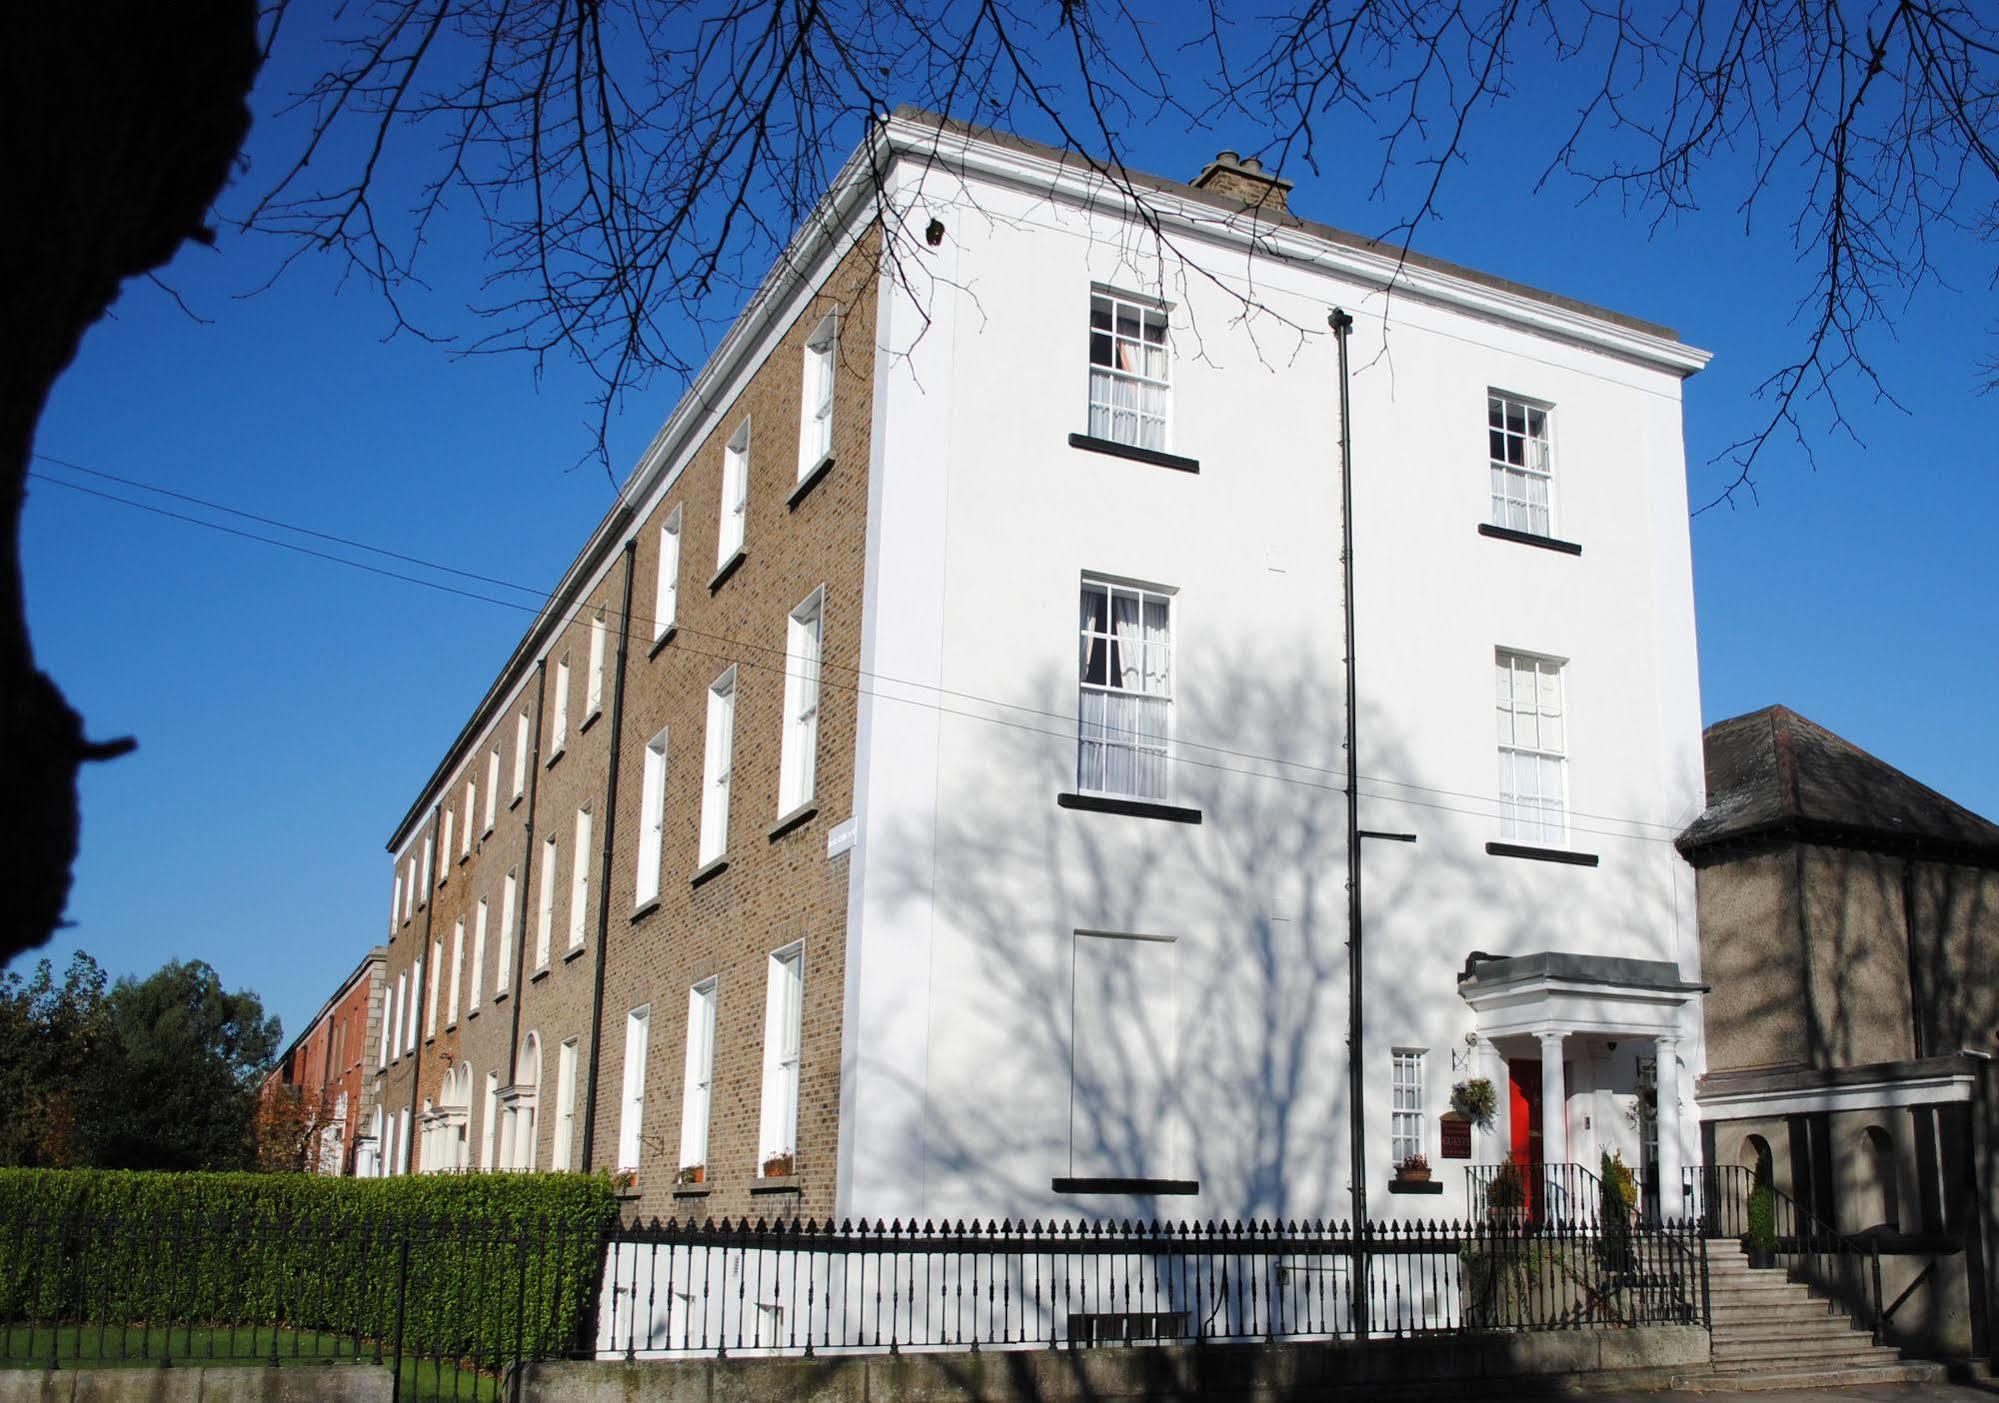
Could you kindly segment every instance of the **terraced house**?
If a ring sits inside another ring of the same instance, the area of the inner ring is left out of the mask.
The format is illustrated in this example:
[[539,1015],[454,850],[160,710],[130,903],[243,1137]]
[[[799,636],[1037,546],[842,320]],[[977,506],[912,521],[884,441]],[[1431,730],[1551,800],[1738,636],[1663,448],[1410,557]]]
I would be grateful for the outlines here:
[[[1291,213],[1288,182],[1224,152],[1190,184],[1098,168],[1029,143],[907,112],[882,121],[716,351],[394,830],[377,1138],[387,1170],[622,1168],[644,1213],[1338,1215],[1357,1174],[1383,1212],[1465,1212],[1481,1167],[1583,1163],[1620,1151],[1671,1213],[1696,1146],[1686,1091],[1703,1067],[1692,875],[1670,842],[1703,806],[1681,413],[1681,383],[1707,360],[1665,328],[1342,233]],[[1345,790],[1355,774],[1361,829],[1418,840],[1365,845],[1365,965],[1353,974]],[[1447,1115],[1456,1085],[1493,1082],[1498,1113],[1472,1129]],[[1352,454],[1353,594],[1341,562],[1343,430]],[[1364,1096],[1365,1162],[1349,1165],[1354,1087]],[[1332,312],[1353,318],[1346,384]],[[1358,753],[1343,749],[1351,675]]]

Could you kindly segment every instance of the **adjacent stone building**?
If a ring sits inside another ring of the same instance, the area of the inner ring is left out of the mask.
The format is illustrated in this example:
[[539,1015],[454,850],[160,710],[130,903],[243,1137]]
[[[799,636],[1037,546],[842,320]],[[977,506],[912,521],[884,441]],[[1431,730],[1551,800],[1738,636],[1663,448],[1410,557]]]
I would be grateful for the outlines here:
[[267,1078],[262,1093],[266,1099],[283,1095],[293,1103],[296,1120],[314,1132],[303,1166],[308,1172],[334,1175],[373,1174],[375,1149],[367,1133],[372,1124],[377,1085],[374,1056],[377,1024],[383,1005],[384,947],[373,947],[293,1040]]
[[1999,828],[1786,707],[1773,707],[1715,724],[1706,731],[1707,810],[1678,840],[1697,875],[1703,968],[1714,989],[1707,999],[1708,1070],[1697,1093],[1707,1163],[1741,1167],[1838,1232],[1871,1235],[1882,1243],[1890,1338],[1929,1353],[1987,1353],[1993,1338],[1992,1252],[1999,1117],[1991,1066],[1999,1041]]

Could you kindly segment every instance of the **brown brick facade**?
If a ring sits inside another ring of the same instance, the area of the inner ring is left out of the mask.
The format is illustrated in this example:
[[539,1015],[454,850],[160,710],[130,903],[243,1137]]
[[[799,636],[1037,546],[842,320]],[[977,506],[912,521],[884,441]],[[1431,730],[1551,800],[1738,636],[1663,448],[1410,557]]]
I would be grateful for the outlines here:
[[[482,1164],[488,1072],[508,1083],[512,1059],[532,1033],[541,1044],[535,1167],[552,1168],[558,1131],[560,1046],[575,1038],[579,1071],[570,1163],[609,1169],[618,1158],[627,1013],[651,1008],[641,1147],[632,1209],[650,1214],[828,1213],[833,1207],[848,881],[846,857],[828,857],[828,832],[851,815],[875,348],[877,242],[871,235],[849,251],[725,405],[666,492],[605,533],[559,628],[513,661],[506,701],[496,701],[476,740],[467,735],[399,850],[417,855],[449,810],[452,832],[418,910],[396,921],[384,972],[384,1007],[418,959],[426,964],[415,1051],[394,1048],[378,1083],[389,1116],[412,1109],[412,1136],[456,1068],[472,1067],[467,1160]],[[795,941],[805,948],[796,1185],[755,1196],[769,956]],[[815,793],[776,837],[788,619],[795,606],[824,588]],[[705,1194],[675,1196],[689,987],[710,977],[718,981],[714,1081]],[[729,666],[738,669],[726,866],[695,885],[709,686]],[[839,318],[830,469],[798,490],[805,345],[830,312]],[[646,743],[664,728],[668,740],[659,899],[634,912]],[[750,436],[744,559],[716,581],[724,447],[746,421]],[[661,525],[682,513],[675,629],[655,644],[653,622]],[[518,873],[519,973],[506,995],[495,994],[504,878]],[[569,949],[577,811],[588,805],[592,830],[583,945]],[[552,835],[556,859],[550,958],[540,969],[536,947],[541,871]],[[514,725],[524,707],[537,714],[528,791],[513,802]],[[601,715],[588,711],[592,620],[601,608],[606,623]],[[559,757],[552,754],[558,664],[569,660],[568,728]],[[493,832],[482,826],[490,756],[499,747],[501,788]],[[458,1018],[449,1017],[454,930],[464,921]],[[483,968],[471,971],[480,899],[490,912]],[[438,947],[435,1032],[423,1027],[433,995],[432,951]],[[609,931],[600,927],[608,840]],[[599,959],[603,959],[601,1015],[593,1020]],[[630,571],[630,629],[619,629]],[[470,855],[461,852],[467,819],[475,826]],[[624,643],[622,714],[618,715],[620,643]],[[466,815],[466,778],[479,790]],[[361,1055],[375,1068],[377,1041]]]

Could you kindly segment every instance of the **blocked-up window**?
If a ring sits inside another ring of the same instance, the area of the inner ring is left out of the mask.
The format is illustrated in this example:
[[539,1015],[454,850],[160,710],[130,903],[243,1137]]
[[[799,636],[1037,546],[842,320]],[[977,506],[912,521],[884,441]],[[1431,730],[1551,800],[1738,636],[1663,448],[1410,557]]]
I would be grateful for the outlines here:
[[494,984],[496,993],[505,993],[509,989],[514,962],[516,923],[518,913],[518,879],[516,870],[509,870],[504,877],[500,922],[499,945]]
[[442,861],[438,875],[438,885],[443,887],[448,881],[451,865],[451,850],[455,824],[455,812],[449,808],[445,808],[443,816]]
[[1071,1172],[1078,1177],[1182,1178],[1187,1142],[1178,1095],[1176,979],[1177,940],[1156,936],[1078,931],[1074,938],[1071,1055]]
[[537,970],[547,967],[551,961],[555,894],[557,845],[555,835],[549,835],[543,842],[538,904],[535,964]]
[[517,722],[512,797],[518,800],[524,793],[529,762],[532,725],[531,714],[529,708],[523,708]]
[[585,720],[602,712],[608,631],[605,609],[599,607],[591,621],[589,635],[589,669],[586,690]]
[[469,773],[465,782],[464,801],[464,822],[461,840],[460,855],[461,859],[468,857],[472,850],[475,830],[474,826],[477,800],[477,782]]
[[447,1026],[455,1025],[458,1021],[461,1001],[465,936],[465,920],[461,917],[455,921],[451,948],[446,1020]]
[[577,1085],[579,1058],[579,1039],[573,1037],[560,1044],[558,1064],[557,1115],[552,1152],[552,1168],[557,1171],[567,1171],[573,1168],[577,1109]]
[[557,665],[554,681],[554,698],[549,748],[551,764],[554,757],[562,752],[566,744],[569,713],[570,665],[568,657],[564,655]]
[[496,744],[490,751],[487,770],[485,805],[483,820],[483,831],[489,835],[495,827],[501,756],[500,747]]
[[489,902],[482,897],[476,905],[467,1003],[468,1013],[477,1011],[481,1003],[485,973],[489,920]]

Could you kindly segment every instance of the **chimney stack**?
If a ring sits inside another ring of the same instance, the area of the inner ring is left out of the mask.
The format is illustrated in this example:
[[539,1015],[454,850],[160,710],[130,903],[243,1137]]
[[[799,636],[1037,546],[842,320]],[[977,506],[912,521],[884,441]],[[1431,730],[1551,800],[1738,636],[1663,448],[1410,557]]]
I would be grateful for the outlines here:
[[1257,158],[1240,156],[1233,150],[1222,150],[1202,171],[1193,183],[1195,188],[1238,200],[1251,209],[1283,216],[1289,215],[1288,195],[1293,183],[1265,169]]

